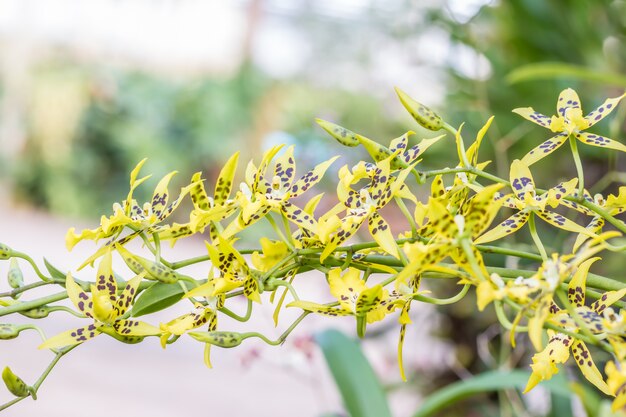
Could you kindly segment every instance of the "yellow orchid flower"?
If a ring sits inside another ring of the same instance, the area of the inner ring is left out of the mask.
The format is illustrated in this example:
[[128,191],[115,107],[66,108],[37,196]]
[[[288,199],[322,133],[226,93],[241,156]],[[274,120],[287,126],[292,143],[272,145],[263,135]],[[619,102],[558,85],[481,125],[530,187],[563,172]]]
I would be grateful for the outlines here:
[[330,269],[328,276],[328,281],[331,293],[339,302],[339,307],[331,307],[326,305],[305,301],[295,301],[287,305],[287,307],[297,307],[315,313],[330,316],[345,316],[352,315],[358,318],[365,318],[368,324],[379,320],[385,315],[380,315],[382,304],[380,303],[388,297],[388,293],[380,284],[369,288],[361,277],[361,271],[355,268],[348,268],[345,274],[341,275],[341,268]]
[[[611,216],[615,216],[626,211],[626,187],[620,187],[617,195],[610,194],[606,199],[600,194],[596,194],[592,200],[589,195],[584,197],[603,209]],[[594,216],[586,227],[589,232],[596,234],[602,231],[602,229],[605,223],[605,219],[591,211],[581,206],[579,206],[587,211],[579,210],[583,213]],[[589,239],[589,235],[579,234],[574,244],[574,251],[588,239]]]
[[225,239],[220,239],[216,247],[205,241],[212,264],[220,270],[221,276],[215,279],[215,288],[212,295],[222,294],[239,287],[243,286],[244,295],[249,299],[260,303],[259,284],[256,277],[252,273],[245,260],[241,254],[233,247],[231,242]]
[[534,180],[527,165],[522,161],[515,159],[511,165],[510,178],[513,194],[505,195],[499,195],[495,198],[503,199],[503,205],[507,207],[520,210],[478,238],[474,243],[479,244],[490,242],[506,236],[520,229],[529,219],[531,215],[535,215],[553,226],[575,233],[581,233],[594,236],[592,232],[572,221],[560,214],[547,210],[546,206],[557,207],[565,197],[574,194],[577,183],[577,179],[559,183],[541,195],[537,195]]
[[[526,388],[525,392],[529,391],[541,381],[549,379],[559,371],[555,364],[566,362],[569,357],[570,349],[579,368],[586,379],[609,396],[613,392],[604,381],[600,372],[597,368],[585,343],[571,336],[549,330],[550,340],[545,349],[533,356],[532,373]],[[626,295],[626,288],[618,291],[610,291],[605,293],[588,307],[585,302],[586,279],[591,265],[601,258],[592,258],[580,263],[568,286],[568,301],[574,307],[576,313],[591,333],[598,334],[605,333],[609,328],[605,326],[603,318],[605,309]],[[552,317],[550,321],[571,332],[578,332],[579,330],[576,323],[567,312],[560,309],[556,304],[552,303],[549,310]]]
[[111,252],[106,252],[99,266],[97,279],[95,284],[91,284],[91,295],[84,291],[74,280],[69,273],[66,278],[66,287],[69,298],[79,311],[86,316],[95,320],[92,324],[65,332],[46,340],[39,348],[44,349],[51,349],[79,344],[91,339],[103,332],[118,335],[130,342],[136,342],[147,336],[158,335],[162,332],[157,328],[144,322],[121,318],[128,310],[135,296],[143,275],[138,275],[127,283],[121,294],[117,294],[117,284],[111,268]]
[[550,117],[535,111],[532,107],[518,108],[512,111],[528,120],[558,134],[533,149],[524,156],[522,161],[529,166],[558,149],[572,134],[581,142],[593,146],[602,147],[626,152],[626,146],[618,142],[602,136],[583,131],[594,125],[612,112],[616,106],[626,94],[613,98],[606,99],[604,103],[584,117],[582,111],[580,100],[576,92],[572,88],[567,88],[560,93],[557,103],[557,115]]
[[251,161],[246,170],[246,181],[241,183],[238,197],[241,208],[241,213],[220,235],[224,238],[229,238],[251,224],[262,218],[271,210],[279,211],[291,222],[316,234],[317,223],[313,217],[288,200],[298,197],[320,181],[328,168],[338,157],[334,157],[319,164],[296,181],[296,167],[295,160],[293,156],[293,146],[289,147],[284,154],[276,158],[272,177],[268,177],[267,172],[269,165],[283,145],[279,145],[266,152],[258,168]]
[[[390,164],[392,156],[381,161],[376,164],[366,164],[362,166],[357,166],[357,171],[362,170],[362,174],[353,175],[350,183],[338,183],[337,193],[341,201],[336,207],[343,207],[347,214],[342,218],[337,230],[328,237],[326,245],[320,257],[321,261],[325,259],[340,245],[356,232],[367,218],[370,234],[383,250],[395,257],[399,257],[396,243],[390,228],[386,221],[377,213],[396,195],[411,198],[402,187],[404,187],[404,182],[412,167],[400,171],[397,177],[391,176]],[[352,182],[360,180],[363,174],[370,178],[370,184],[357,191],[351,187]],[[340,178],[346,177],[342,172],[350,172],[345,166],[340,172]]]
[[612,411],[615,412],[626,407],[626,361],[622,360],[623,361],[610,361],[606,364],[605,371],[607,375],[607,384],[611,394],[616,397],[612,404]]
[[208,195],[203,181],[201,172],[196,172],[192,177],[192,184],[189,192],[194,208],[190,215],[190,222],[183,224],[175,224],[159,233],[160,240],[171,240],[172,246],[179,238],[191,235],[197,232],[203,233],[207,226],[210,226],[210,238],[215,241],[217,238],[217,230],[213,222],[218,222],[225,219],[237,211],[238,206],[238,199],[231,199],[230,196],[238,162],[239,152],[235,152],[228,160],[221,169],[217,179],[212,197]]
[[262,272],[267,272],[275,265],[289,254],[289,248],[283,241],[272,241],[266,238],[261,238],[260,240],[263,256],[257,250],[252,254],[251,261],[255,268]]

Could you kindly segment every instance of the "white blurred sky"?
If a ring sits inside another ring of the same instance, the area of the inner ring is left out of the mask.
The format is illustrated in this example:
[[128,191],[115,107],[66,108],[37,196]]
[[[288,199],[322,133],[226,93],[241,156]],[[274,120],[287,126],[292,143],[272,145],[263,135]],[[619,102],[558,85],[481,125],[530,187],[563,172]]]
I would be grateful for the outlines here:
[[[429,0],[419,1],[397,0],[231,0],[122,0],[1,0],[0,5],[0,39],[23,48],[61,46],[86,59],[177,72],[229,74],[241,64],[252,9],[256,4],[260,10],[250,42],[250,55],[257,66],[274,78],[292,78],[311,71],[315,81],[331,84],[338,81],[344,89],[359,90],[389,90],[391,85],[421,84],[421,100],[432,102],[441,98],[443,86],[433,67],[451,65],[461,72],[481,78],[489,74],[489,64],[470,49],[451,44],[443,31],[434,29],[421,33],[415,41],[398,43],[384,31],[386,22],[390,28],[399,23],[418,29],[425,8],[436,6],[442,7],[458,21],[467,21],[489,0]],[[335,55],[332,62],[324,62],[319,50],[320,31],[327,33],[336,48],[344,48],[346,61]],[[332,38],[334,29],[353,28],[364,45],[356,45],[348,39]],[[363,53],[370,56],[366,65],[353,59]],[[306,16],[314,25],[302,24],[301,16]]]

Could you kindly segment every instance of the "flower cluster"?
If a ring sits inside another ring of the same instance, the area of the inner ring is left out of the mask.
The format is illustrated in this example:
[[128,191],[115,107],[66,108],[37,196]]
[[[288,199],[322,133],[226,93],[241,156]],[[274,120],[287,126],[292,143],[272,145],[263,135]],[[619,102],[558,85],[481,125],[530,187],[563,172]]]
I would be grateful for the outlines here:
[[[559,95],[557,115],[550,118],[525,107],[514,112],[558,134],[511,164],[508,181],[485,171],[489,161],[479,162],[479,148],[493,118],[489,119],[466,149],[461,129],[454,129],[439,116],[398,89],[400,100],[417,123],[428,130],[448,133],[410,144],[415,132],[409,131],[385,145],[330,122],[317,121],[338,142],[349,147],[363,146],[372,159],[340,168],[334,197],[311,191],[324,177],[338,157],[329,158],[301,176],[296,174],[295,147],[274,146],[257,162],[249,161],[237,187],[239,153],[232,156],[220,171],[211,195],[207,191],[207,181],[199,172],[173,197],[168,189],[175,172],[169,173],[157,183],[150,201],[140,205],[132,195],[149,177],[138,178],[145,159],[130,173],[130,192],[95,229],[67,232],[66,243],[69,250],[84,240],[98,241],[99,247],[77,270],[98,262],[95,281],[78,280],[77,273],[62,273],[46,261],[49,277],[37,269],[42,284],[63,286],[62,296],[24,302],[17,299],[21,293],[41,285],[25,284],[15,260],[27,256],[0,244],[0,260],[12,259],[9,283],[13,289],[0,295],[0,314],[18,313],[39,319],[60,308],[86,320],[85,325],[44,340],[40,347],[61,355],[103,333],[125,343],[137,343],[153,336],[165,347],[186,335],[204,344],[204,362],[210,367],[210,346],[232,348],[255,336],[272,345],[280,344],[306,315],[313,314],[354,320],[358,336],[364,336],[368,325],[391,317],[399,323],[398,360],[401,378],[406,379],[402,360],[405,335],[413,301],[444,305],[460,300],[474,287],[479,311],[493,304],[504,327],[511,331],[511,343],[525,331],[535,351],[526,392],[554,375],[571,354],[584,377],[606,395],[614,396],[614,409],[626,406],[626,323],[621,308],[626,285],[588,272],[603,250],[624,251],[614,240],[626,232],[626,225],[613,216],[626,211],[626,187],[614,195],[592,197],[584,188],[582,175],[538,188],[529,167],[569,140],[624,151],[620,142],[584,132],[611,112],[623,96],[611,99],[583,118],[577,94],[569,88]],[[222,328],[222,315],[246,322],[259,305],[273,304],[276,323],[282,308],[299,309],[302,313],[275,342],[256,332],[238,333]],[[160,244],[202,235],[207,250],[202,256],[176,261],[164,259]],[[431,171],[421,170],[420,158],[446,141],[453,141],[458,159],[451,161],[453,168]],[[326,301],[300,297],[298,275],[317,270],[325,279],[330,295]],[[572,246],[551,254],[545,249],[535,223],[536,218],[570,236]],[[431,277],[451,279],[458,287],[458,294],[438,299],[423,288]],[[266,221],[275,235],[261,238],[259,248],[247,249],[241,246],[243,232]],[[189,312],[152,325],[135,318],[187,302]],[[485,252],[524,259],[529,269],[498,268],[484,259]],[[519,249],[508,237],[520,232],[526,223],[535,249]],[[595,350],[613,353],[602,374],[591,355]],[[181,268],[207,262],[207,273],[202,277],[187,276]],[[247,312],[241,317],[230,309],[237,298],[246,300]],[[112,271],[114,257],[122,259],[130,272]],[[388,221],[392,212],[404,215],[406,223]],[[68,297],[76,309],[53,304]],[[19,332],[7,325],[6,338],[18,337]],[[185,198],[189,200],[190,212],[181,213]],[[33,389],[24,385],[24,395],[32,395]],[[591,218],[579,225],[577,215]],[[571,146],[575,158],[580,158],[576,146]],[[608,222],[615,230],[602,232]],[[179,222],[172,221],[175,210]]]

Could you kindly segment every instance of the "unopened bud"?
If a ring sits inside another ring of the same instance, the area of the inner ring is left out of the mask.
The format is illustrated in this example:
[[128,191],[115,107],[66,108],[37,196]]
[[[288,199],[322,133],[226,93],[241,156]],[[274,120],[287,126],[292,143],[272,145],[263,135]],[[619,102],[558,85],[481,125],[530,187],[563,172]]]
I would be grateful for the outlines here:
[[207,343],[224,348],[230,348],[235,347],[241,344],[244,339],[243,335],[239,333],[234,332],[222,331],[217,331],[205,332],[197,331],[195,332],[189,332],[188,334],[195,339],[199,341]]
[[10,392],[17,397],[25,397],[29,395],[29,388],[25,382],[21,378],[14,374],[8,366],[2,371],[2,378],[5,384]]
[[4,244],[0,243],[0,260],[6,260],[12,257],[14,252],[11,248]]
[[425,128],[433,131],[437,131],[443,128],[443,122],[440,116],[427,107],[416,101],[401,90],[396,87],[395,90],[401,102],[407,111],[408,111],[418,124]]
[[21,311],[19,313],[24,316],[33,319],[39,319],[47,317],[50,313],[51,312],[50,308],[46,307],[38,307],[29,310]]
[[333,123],[317,118],[316,121],[321,127],[340,143],[345,146],[351,147],[355,147],[359,145],[359,141],[357,138],[357,134],[343,127]]
[[15,289],[22,287],[24,284],[23,275],[16,258],[11,258],[10,265],[7,277],[8,282],[11,287]]
[[181,276],[174,270],[154,261],[133,254],[124,248],[122,245],[116,244],[116,248],[129,268],[136,274],[140,274],[145,271],[147,279],[151,279],[166,283],[176,283]]
[[14,324],[2,323],[4,324],[0,324],[0,340],[8,340],[16,338],[19,334],[22,329],[23,331],[23,328]]

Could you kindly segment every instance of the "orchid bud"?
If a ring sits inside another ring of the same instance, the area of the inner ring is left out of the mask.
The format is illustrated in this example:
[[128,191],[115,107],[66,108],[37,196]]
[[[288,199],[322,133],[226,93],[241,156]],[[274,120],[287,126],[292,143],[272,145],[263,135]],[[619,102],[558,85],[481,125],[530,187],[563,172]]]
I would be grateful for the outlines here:
[[14,252],[11,248],[4,244],[0,243],[0,260],[6,260],[12,257]]
[[136,274],[140,274],[145,271],[147,273],[146,278],[155,280],[166,283],[176,283],[181,276],[174,270],[154,261],[133,254],[124,248],[122,245],[116,244],[116,248],[129,268]]
[[0,340],[8,340],[16,338],[19,334],[22,329],[23,331],[23,327],[14,324],[2,323],[4,324],[0,324]]
[[24,284],[23,275],[16,258],[11,258],[10,265],[7,278],[9,284],[12,288],[16,289],[22,287]]
[[235,347],[241,344],[244,338],[242,334],[234,332],[222,331],[217,331],[203,332],[198,331],[194,332],[189,332],[188,334],[195,339],[199,341],[207,343],[224,348],[230,348]]
[[396,87],[395,90],[402,104],[415,120],[420,125],[428,130],[437,131],[443,128],[443,122],[440,116],[427,107],[416,101],[401,90]]
[[350,147],[355,147],[359,145],[359,141],[357,138],[357,134],[343,127],[333,123],[317,118],[316,121],[320,126],[341,144]]
[[5,384],[10,392],[17,397],[25,397],[29,395],[29,388],[25,382],[21,378],[14,374],[8,366],[2,371],[2,378]]

